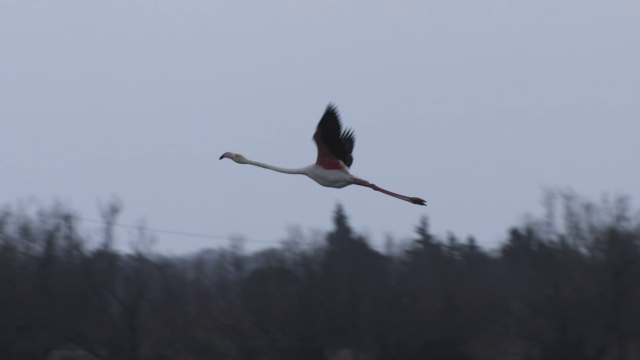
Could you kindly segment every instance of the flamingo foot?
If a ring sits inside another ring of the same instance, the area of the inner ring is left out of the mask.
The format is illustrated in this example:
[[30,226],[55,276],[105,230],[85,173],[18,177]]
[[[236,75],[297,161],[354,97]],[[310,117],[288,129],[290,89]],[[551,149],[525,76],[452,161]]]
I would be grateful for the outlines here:
[[414,204],[426,206],[427,204],[426,200],[424,200],[420,198],[415,197],[411,197],[410,199],[409,197],[409,201]]

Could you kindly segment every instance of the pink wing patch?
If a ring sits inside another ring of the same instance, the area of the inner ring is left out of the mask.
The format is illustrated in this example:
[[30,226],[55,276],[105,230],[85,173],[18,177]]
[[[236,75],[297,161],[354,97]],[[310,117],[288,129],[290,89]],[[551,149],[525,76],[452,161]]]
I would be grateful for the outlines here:
[[329,170],[341,170],[345,168],[345,166],[341,161],[334,158],[324,157],[317,162],[322,168]]

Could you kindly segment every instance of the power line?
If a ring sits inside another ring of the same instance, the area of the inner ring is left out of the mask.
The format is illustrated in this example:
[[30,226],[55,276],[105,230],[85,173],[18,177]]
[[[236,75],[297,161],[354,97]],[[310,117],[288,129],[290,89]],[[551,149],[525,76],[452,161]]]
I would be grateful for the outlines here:
[[[103,225],[110,225],[115,227],[139,230],[141,229],[148,230],[154,233],[173,235],[196,238],[208,239],[223,240],[231,241],[233,238],[229,236],[216,235],[170,230],[146,227],[147,226],[116,223],[108,224],[103,220],[94,219],[82,217],[76,217],[76,219],[83,221],[95,223]],[[280,243],[275,241],[263,240],[249,239],[243,238],[242,241],[258,243],[273,244]]]
[[[231,241],[235,239],[230,236],[215,235],[172,230],[152,228],[142,225],[138,225],[124,224],[115,222],[110,224],[103,220],[96,219],[77,216],[73,216],[74,219],[81,221],[98,224],[105,226],[112,226],[118,228],[123,228],[137,230],[147,230],[153,233],[163,234],[186,237],[219,240],[224,240]],[[250,239],[242,237],[242,242],[270,244],[273,245],[279,244],[279,241],[268,240]],[[18,224],[22,223],[19,218],[5,218],[1,221],[7,221],[11,223]]]

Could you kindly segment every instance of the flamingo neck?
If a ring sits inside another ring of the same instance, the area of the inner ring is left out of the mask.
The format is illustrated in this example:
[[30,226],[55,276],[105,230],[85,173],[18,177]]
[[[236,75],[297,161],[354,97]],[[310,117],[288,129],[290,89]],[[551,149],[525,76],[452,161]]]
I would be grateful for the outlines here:
[[294,169],[288,168],[284,168],[271,165],[255,161],[249,160],[247,158],[246,163],[247,164],[263,168],[282,173],[289,174],[306,174],[306,168],[298,168]]

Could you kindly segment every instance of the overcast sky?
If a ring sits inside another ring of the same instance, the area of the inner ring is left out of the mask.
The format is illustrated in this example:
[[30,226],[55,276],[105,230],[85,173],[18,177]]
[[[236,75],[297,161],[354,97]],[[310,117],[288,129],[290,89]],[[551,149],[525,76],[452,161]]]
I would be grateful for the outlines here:
[[[125,206],[120,222],[133,225],[143,217],[151,228],[225,236],[240,234],[250,239],[277,242],[286,236],[289,225],[329,231],[334,205],[342,202],[354,228],[381,245],[387,235],[407,239],[422,215],[427,215],[436,234],[475,235],[481,245],[492,247],[504,240],[506,229],[522,220],[525,212],[541,212],[541,191],[546,187],[570,188],[596,200],[603,192],[640,198],[640,4],[637,0],[471,1],[326,1],[113,0],[89,1],[0,0],[0,203],[63,201],[87,218],[99,218],[97,204],[117,196]],[[316,149],[311,137],[327,103],[335,102],[345,125],[355,130],[356,140],[352,173],[395,192],[427,199],[429,207],[419,207],[361,187],[324,188],[309,179],[218,160],[223,151],[238,152],[251,159],[285,167],[302,167],[315,161]],[[203,247],[226,245],[226,241],[159,234],[158,251],[181,254]],[[252,249],[266,244],[248,243]]]

